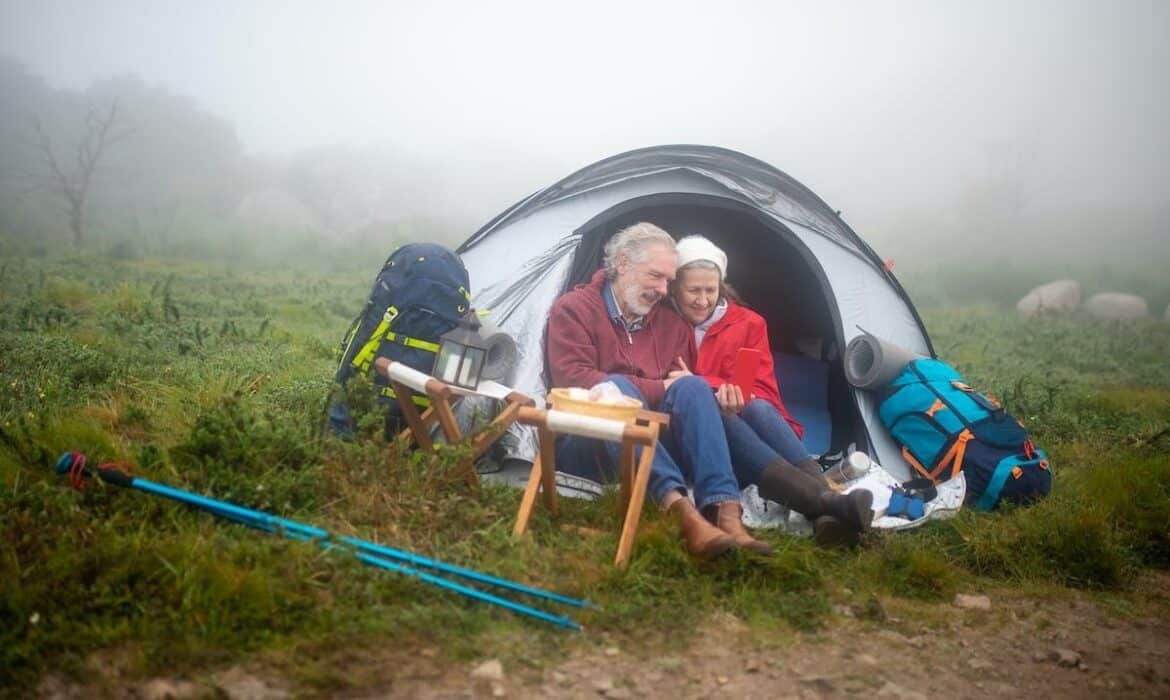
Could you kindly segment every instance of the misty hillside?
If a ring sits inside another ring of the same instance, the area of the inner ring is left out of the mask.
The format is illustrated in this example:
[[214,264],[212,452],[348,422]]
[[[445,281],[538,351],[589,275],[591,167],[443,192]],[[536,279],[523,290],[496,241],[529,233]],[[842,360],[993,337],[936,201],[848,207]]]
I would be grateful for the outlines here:
[[[1162,74],[1170,59],[1163,37],[1170,21],[1164,2],[1076,4],[1038,0],[1028,3],[987,2],[964,6],[798,5],[735,3],[717,13],[668,3],[610,4],[558,17],[528,2],[440,9],[357,3],[342,14],[258,3],[229,8],[156,4],[5,3],[0,15],[0,236],[33,241],[84,239],[126,253],[236,257],[249,241],[342,241],[363,255],[409,237],[457,243],[514,202],[597,160],[635,148],[672,142],[729,147],[765,161],[808,185],[900,270],[930,268],[936,261],[1170,260],[1170,84]],[[62,195],[62,181],[81,177],[78,157],[103,123],[109,136],[88,182],[82,207]],[[624,39],[611,51],[598,48],[614,36]]]

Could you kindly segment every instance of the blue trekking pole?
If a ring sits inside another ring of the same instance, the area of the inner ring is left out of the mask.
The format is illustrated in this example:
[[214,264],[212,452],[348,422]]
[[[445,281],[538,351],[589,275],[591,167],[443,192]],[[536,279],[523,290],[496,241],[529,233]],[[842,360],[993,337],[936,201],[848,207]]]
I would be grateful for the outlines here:
[[98,476],[106,483],[147,492],[194,506],[222,518],[268,532],[303,541],[313,541],[328,549],[335,547],[352,553],[361,561],[380,568],[412,576],[441,587],[570,629],[581,630],[580,625],[566,616],[558,616],[475,589],[393,561],[398,560],[522,593],[577,607],[592,607],[589,602],[553,593],[424,557],[350,537],[334,535],[323,529],[172,488],[126,474],[113,464],[89,466],[81,453],[67,451],[56,463],[57,474],[68,474],[72,485],[77,488],[83,487],[85,476]]

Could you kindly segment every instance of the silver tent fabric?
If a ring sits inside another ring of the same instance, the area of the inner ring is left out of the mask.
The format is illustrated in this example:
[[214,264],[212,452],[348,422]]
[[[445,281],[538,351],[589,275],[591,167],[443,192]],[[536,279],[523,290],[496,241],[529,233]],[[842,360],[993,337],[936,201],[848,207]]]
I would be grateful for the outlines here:
[[[755,159],[728,150],[699,146],[667,146],[624,153],[588,167],[519,202],[483,227],[458,249],[470,273],[476,308],[489,311],[487,319],[516,339],[518,357],[514,387],[537,398],[546,395],[543,334],[550,306],[565,284],[573,254],[581,240],[580,229],[604,211],[634,199],[662,193],[691,194],[725,199],[749,206],[791,232],[819,264],[840,321],[838,331],[841,348],[865,329],[914,353],[933,357],[928,336],[904,292],[873,251],[821,200],[794,179]],[[878,418],[875,398],[867,391],[854,390],[853,394],[873,448],[872,457],[896,477],[909,478],[911,470]],[[535,455],[535,439],[530,430],[518,429],[525,436],[514,456],[531,460]]]

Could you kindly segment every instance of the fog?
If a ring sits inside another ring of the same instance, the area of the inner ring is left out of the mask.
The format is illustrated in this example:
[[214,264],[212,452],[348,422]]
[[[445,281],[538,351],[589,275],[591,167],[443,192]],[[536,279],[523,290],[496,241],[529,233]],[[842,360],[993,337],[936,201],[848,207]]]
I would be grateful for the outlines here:
[[[314,151],[365,163],[357,170],[398,194],[379,199],[377,218],[442,220],[457,240],[518,199],[593,161],[633,148],[664,143],[696,143],[729,147],[769,162],[812,188],[882,252],[952,249],[958,238],[974,249],[1026,240],[1036,245],[1093,253],[1105,241],[1140,242],[1144,250],[1167,251],[1170,180],[1170,4],[1163,2],[710,2],[473,3],[299,2],[3,1],[0,6],[0,50],[53,90],[85,94],[95,83],[125,75],[183,97],[230,125],[252,167],[239,192],[270,183],[262,176]],[[9,105],[4,114],[17,121],[20,106]]]

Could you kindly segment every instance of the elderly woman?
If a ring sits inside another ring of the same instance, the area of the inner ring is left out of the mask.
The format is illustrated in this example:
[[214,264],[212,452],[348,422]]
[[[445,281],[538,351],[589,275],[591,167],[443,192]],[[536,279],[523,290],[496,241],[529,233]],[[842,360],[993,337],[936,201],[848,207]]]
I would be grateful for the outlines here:
[[[675,308],[693,326],[698,353],[692,371],[710,383],[720,406],[735,475],[741,487],[756,484],[761,496],[802,513],[813,522],[816,542],[827,545],[856,544],[861,533],[867,530],[872,519],[872,494],[862,489],[843,496],[830,489],[817,462],[806,453],[799,439],[803,429],[784,408],[774,372],[765,319],[730,298],[725,281],[727,266],[726,253],[702,236],[688,236],[677,242],[678,266],[671,292]],[[731,381],[738,348],[753,348],[760,351],[761,361],[748,397]]]

